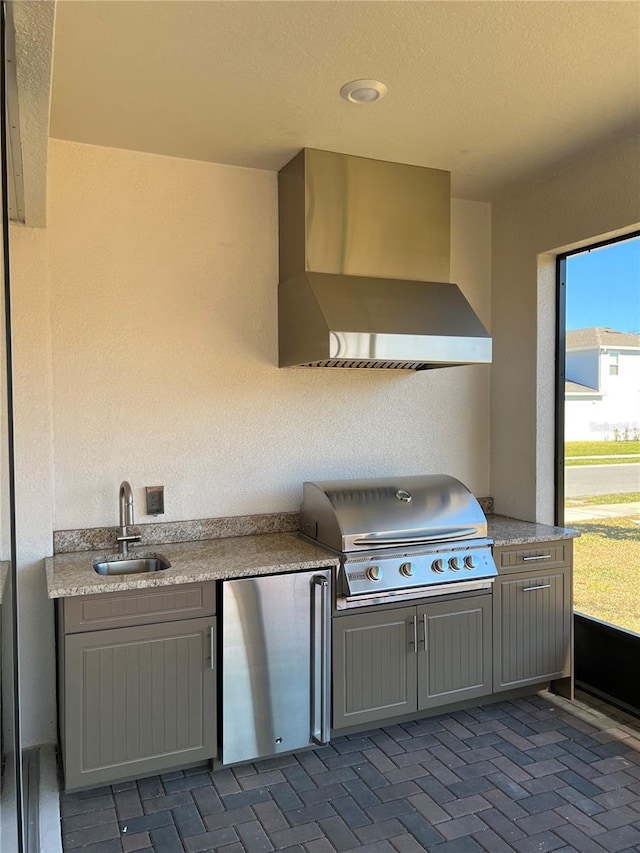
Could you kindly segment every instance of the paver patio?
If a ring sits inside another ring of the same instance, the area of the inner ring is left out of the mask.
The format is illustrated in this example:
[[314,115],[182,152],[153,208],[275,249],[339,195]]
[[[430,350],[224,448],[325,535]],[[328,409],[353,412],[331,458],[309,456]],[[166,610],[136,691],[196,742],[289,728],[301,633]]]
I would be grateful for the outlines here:
[[640,851],[640,722],[584,698],[574,703],[543,693],[331,740],[330,746],[209,773],[207,766],[61,796],[63,842],[66,853],[124,853],[153,850],[157,853],[261,853],[274,850],[307,853],[359,850],[368,853],[470,853],[474,851],[534,853],[545,851],[631,853]]

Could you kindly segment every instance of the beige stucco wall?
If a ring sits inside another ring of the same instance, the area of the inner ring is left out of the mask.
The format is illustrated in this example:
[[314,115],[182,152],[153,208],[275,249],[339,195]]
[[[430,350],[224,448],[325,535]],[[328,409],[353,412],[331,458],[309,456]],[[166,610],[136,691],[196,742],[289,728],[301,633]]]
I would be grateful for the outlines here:
[[555,253],[637,229],[640,222],[640,140],[631,138],[546,179],[511,188],[492,204],[492,329],[494,344],[491,390],[491,487],[497,511],[527,520],[553,522],[554,478],[553,470],[555,343]]
[[[304,479],[444,471],[457,476],[479,495],[489,492],[488,367],[464,367],[426,372],[277,369],[277,174],[55,141],[50,148],[48,236],[50,251],[54,448],[54,528],[115,524],[119,481],[129,478],[134,488],[137,519],[144,521],[143,486],[165,484],[166,520],[297,509]],[[490,216],[487,204],[453,202],[452,271],[486,323],[489,319],[490,259]]]

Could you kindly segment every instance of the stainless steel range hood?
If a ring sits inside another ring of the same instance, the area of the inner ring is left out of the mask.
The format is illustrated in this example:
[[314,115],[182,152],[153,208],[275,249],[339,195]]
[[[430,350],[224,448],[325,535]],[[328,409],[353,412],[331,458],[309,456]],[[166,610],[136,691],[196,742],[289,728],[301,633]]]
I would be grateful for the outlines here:
[[491,338],[457,286],[449,282],[450,220],[450,173],[305,148],[279,172],[280,283],[279,288],[279,366],[404,368],[416,370],[462,364],[491,362]]

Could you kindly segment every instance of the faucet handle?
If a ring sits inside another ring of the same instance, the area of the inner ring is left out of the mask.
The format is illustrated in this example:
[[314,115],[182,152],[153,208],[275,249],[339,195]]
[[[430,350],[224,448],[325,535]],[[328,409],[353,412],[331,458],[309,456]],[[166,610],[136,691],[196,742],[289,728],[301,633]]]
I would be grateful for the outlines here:
[[129,534],[122,531],[121,534],[116,537],[116,541],[119,547],[119,552],[125,559],[129,553],[128,548],[130,543],[138,542],[141,541],[141,536],[136,534]]

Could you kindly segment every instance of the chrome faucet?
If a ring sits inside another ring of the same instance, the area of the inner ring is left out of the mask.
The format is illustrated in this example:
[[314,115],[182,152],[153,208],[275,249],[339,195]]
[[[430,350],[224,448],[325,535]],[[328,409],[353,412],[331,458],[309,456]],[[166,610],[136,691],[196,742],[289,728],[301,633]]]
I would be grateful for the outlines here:
[[140,541],[141,537],[135,534],[129,534],[128,528],[134,524],[133,500],[132,490],[128,481],[123,481],[120,486],[119,495],[119,534],[116,538],[118,545],[120,554],[124,556],[128,556],[128,547],[130,542]]

